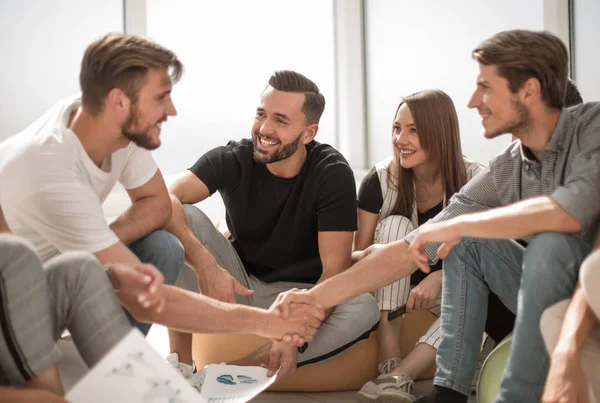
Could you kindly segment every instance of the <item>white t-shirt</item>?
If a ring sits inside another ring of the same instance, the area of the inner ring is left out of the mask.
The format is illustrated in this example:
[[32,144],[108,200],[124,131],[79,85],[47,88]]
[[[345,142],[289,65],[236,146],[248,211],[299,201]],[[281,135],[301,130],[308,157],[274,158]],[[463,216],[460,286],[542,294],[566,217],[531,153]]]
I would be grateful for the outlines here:
[[101,205],[118,181],[127,189],[134,189],[148,182],[156,172],[158,167],[150,152],[131,143],[125,148],[119,150],[103,161],[101,168],[95,165],[72,130],[66,127],[71,114],[80,104],[80,97],[70,97],[58,103],[25,130],[0,144],[0,204],[11,231],[33,243],[43,262],[64,251],[79,250],[94,253],[113,245],[119,241],[105,219]]

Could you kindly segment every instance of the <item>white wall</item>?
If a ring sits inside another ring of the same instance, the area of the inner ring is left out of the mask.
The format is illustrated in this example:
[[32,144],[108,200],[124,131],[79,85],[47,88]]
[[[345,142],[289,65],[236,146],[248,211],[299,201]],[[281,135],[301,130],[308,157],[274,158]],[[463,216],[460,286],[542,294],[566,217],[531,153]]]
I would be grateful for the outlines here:
[[35,0],[20,0],[16,1],[2,0],[0,6],[0,54],[2,58],[0,79],[0,142],[17,133],[29,125],[47,109],[61,98],[79,91],[78,79],[81,60],[84,51],[88,44],[98,37],[108,32],[122,32],[123,23],[122,0],[65,0],[57,1]]
[[185,65],[185,73],[180,83],[174,87],[173,96],[178,115],[167,122],[163,127],[161,148],[154,153],[163,173],[170,174],[189,168],[204,152],[230,141],[249,137],[259,97],[273,71],[279,69],[296,70],[314,81],[325,96],[327,103],[316,140],[335,145],[334,108],[334,60],[333,5],[331,0],[259,0],[247,1],[231,0],[209,1],[177,0],[147,0],[147,36],[174,50]]
[[575,78],[579,89],[585,102],[592,101],[600,101],[600,77],[598,72],[600,71],[600,2],[597,0],[576,0],[574,3],[574,18],[575,28],[574,32],[575,46]]
[[460,122],[463,151],[469,157],[487,164],[490,158],[502,150],[509,142],[508,135],[494,140],[483,139],[478,113],[466,107],[474,87],[477,66],[471,57],[471,51],[483,40],[502,30],[517,28],[539,30],[543,29],[543,0],[506,0],[502,1],[482,0],[463,0],[459,2],[443,0],[400,1],[396,0],[365,0],[365,7],[367,78],[367,102],[369,145],[369,164],[373,164],[390,154],[391,126],[396,108],[402,96],[430,88],[437,88],[446,92],[454,100]]

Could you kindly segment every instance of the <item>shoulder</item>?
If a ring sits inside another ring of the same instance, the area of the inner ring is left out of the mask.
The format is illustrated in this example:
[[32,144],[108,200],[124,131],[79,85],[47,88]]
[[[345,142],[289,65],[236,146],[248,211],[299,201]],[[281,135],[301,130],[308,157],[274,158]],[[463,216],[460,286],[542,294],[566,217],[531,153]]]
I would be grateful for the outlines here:
[[600,102],[588,102],[564,109],[561,113],[561,117],[559,120],[557,130],[561,130],[561,125],[565,130],[574,131],[575,135],[592,136],[600,142],[600,139],[597,132],[600,130]]
[[324,174],[335,172],[344,172],[353,175],[352,170],[349,164],[343,155],[333,147],[327,144],[323,144],[313,141],[306,145],[308,152],[308,161],[311,168]]
[[516,140],[510,144],[501,152],[495,156],[490,160],[489,165],[490,170],[496,169],[503,166],[506,167],[514,165],[516,161],[522,160],[521,151],[521,144],[520,140]]
[[485,170],[485,166],[482,164],[463,156],[466,171],[467,175],[467,181],[471,180],[472,178],[481,172]]

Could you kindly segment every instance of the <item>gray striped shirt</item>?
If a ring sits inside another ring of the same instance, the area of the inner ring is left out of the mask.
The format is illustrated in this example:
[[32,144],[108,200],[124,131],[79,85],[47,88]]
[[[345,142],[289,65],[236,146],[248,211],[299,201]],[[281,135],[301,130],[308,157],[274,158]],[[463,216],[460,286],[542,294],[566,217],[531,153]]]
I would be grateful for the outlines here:
[[[581,224],[583,231],[577,235],[592,245],[596,234],[597,220],[600,214],[600,103],[587,103],[563,110],[550,141],[540,153],[540,163],[528,157],[519,140],[514,142],[501,153],[492,159],[488,167],[469,182],[457,193],[452,197],[448,206],[426,224],[444,221],[461,215],[483,211],[507,205],[524,199],[543,195],[550,196]],[[431,244],[426,248],[426,254],[432,262],[437,261],[437,250],[440,243]],[[419,232],[417,228],[403,239],[409,243],[413,241]]]

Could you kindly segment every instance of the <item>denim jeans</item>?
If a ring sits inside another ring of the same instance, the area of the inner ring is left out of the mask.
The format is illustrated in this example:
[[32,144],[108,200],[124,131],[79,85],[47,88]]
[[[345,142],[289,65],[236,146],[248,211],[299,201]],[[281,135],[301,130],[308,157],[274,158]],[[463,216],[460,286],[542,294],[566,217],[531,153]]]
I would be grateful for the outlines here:
[[[181,243],[175,236],[164,230],[157,230],[138,240],[129,245],[129,249],[144,263],[152,263],[164,276],[164,284],[170,285],[174,284],[184,263],[184,249]],[[126,312],[132,324],[146,335],[150,331],[151,324],[139,322],[128,312]]]
[[441,320],[442,340],[436,357],[437,369],[434,384],[458,391],[466,395],[470,394],[471,384],[477,361],[486,319],[488,296],[490,290],[497,294],[506,307],[517,314],[511,349],[503,375],[499,393],[494,403],[539,403],[548,369],[548,357],[539,327],[541,316],[545,309],[566,298],[571,298],[577,283],[580,264],[591,248],[587,244],[571,235],[556,233],[543,233],[535,237],[526,249],[514,241],[465,238],[453,248],[449,256],[444,260],[443,299]]

